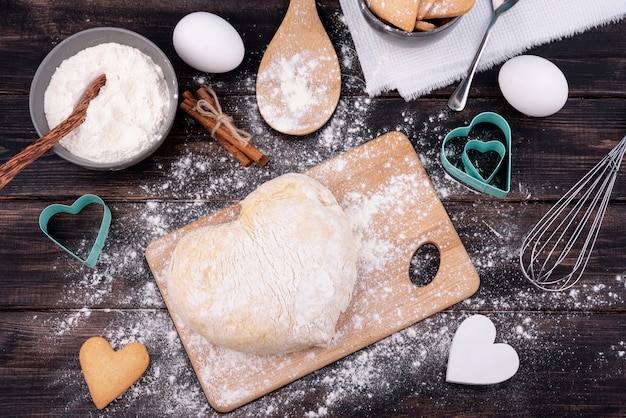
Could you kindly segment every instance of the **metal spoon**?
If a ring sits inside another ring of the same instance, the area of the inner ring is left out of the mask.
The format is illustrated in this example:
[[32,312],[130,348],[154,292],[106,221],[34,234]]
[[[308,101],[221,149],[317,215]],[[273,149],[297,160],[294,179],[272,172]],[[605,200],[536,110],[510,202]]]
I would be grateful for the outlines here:
[[456,111],[462,111],[465,107],[468,97],[471,84],[481,56],[490,34],[490,30],[494,25],[499,16],[514,6],[520,0],[492,0],[493,13],[477,52],[472,62],[464,80],[459,84],[449,99],[448,104],[449,108]]
[[318,15],[315,0],[291,0],[284,19],[267,48],[259,66],[256,84],[256,97],[261,115],[271,127],[280,132],[293,135],[303,135],[313,132],[326,123],[333,113],[339,101],[341,85],[340,67],[336,53]]
[[98,96],[100,89],[106,84],[106,75],[102,74],[89,84],[83,95],[68,118],[63,121],[47,133],[21,151],[0,167],[0,189],[10,182],[20,171],[33,162],[47,151],[69,133],[83,123],[86,117],[87,109],[91,100]]

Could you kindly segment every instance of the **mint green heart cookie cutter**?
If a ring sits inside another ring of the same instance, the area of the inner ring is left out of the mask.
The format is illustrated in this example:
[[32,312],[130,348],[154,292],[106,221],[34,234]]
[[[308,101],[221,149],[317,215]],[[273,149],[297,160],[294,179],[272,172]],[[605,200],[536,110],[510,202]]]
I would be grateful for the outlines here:
[[[53,204],[45,208],[41,213],[39,219],[39,226],[46,236],[67,253],[87,266],[93,268],[97,261],[104,246],[111,222],[111,213],[109,209],[101,198],[92,194],[86,194],[77,199],[71,206],[60,204]],[[57,214],[64,213],[75,215],[79,213],[90,204],[95,204],[103,206],[103,215],[96,239],[86,259],[82,258],[67,248],[55,239],[48,231],[48,224],[51,218]]]
[[[462,154],[462,161],[465,171],[474,178],[485,183],[489,183],[498,172],[505,158],[506,152],[506,148],[502,142],[495,140],[486,142],[472,139],[465,144],[464,151]],[[468,153],[471,150],[475,150],[481,153],[494,152],[498,154],[499,158],[498,163],[486,179],[477,169],[470,159]]]
[[[503,117],[493,112],[483,112],[475,117],[467,127],[459,127],[452,130],[445,136],[441,148],[440,156],[443,167],[453,178],[481,192],[500,198],[505,198],[510,190],[511,166],[511,130],[509,125]],[[500,141],[482,141],[474,139],[470,140],[465,144],[461,157],[464,171],[450,162],[446,154],[446,145],[451,139],[459,137],[467,137],[474,126],[481,123],[487,123],[495,126],[504,134],[505,144]],[[494,170],[485,178],[474,165],[468,155],[469,150],[473,150],[483,153],[492,151],[498,153],[499,161]],[[491,184],[494,177],[501,169],[506,169],[505,186],[501,188]]]

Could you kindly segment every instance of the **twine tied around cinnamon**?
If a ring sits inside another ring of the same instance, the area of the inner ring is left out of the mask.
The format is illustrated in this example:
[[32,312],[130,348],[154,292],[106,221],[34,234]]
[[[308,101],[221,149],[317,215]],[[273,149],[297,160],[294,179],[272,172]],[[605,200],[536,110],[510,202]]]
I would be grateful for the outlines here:
[[230,132],[232,136],[244,146],[248,145],[252,137],[251,134],[236,127],[231,117],[223,113],[222,109],[216,94],[210,86],[202,86],[211,97],[213,101],[202,99],[197,101],[196,107],[198,112],[203,115],[216,121],[214,128],[209,132],[214,139],[219,128],[223,125]]
[[[182,96],[183,100],[180,104],[180,108],[202,125],[218,143],[245,167],[249,167],[253,162],[262,167],[266,166],[270,162],[270,158],[265,155],[252,144],[251,135],[244,131],[237,129],[230,118],[223,114],[215,93],[210,87],[203,86],[198,88],[195,95],[189,91],[183,91]],[[204,105],[198,106],[199,101],[205,101]]]

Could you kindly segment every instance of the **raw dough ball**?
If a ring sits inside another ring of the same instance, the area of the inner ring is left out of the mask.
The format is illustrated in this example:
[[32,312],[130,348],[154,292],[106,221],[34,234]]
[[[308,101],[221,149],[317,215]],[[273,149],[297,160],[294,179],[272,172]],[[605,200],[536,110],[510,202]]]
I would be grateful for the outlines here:
[[287,174],[264,184],[243,200],[239,217],[234,222],[200,228],[189,233],[180,240],[173,253],[167,284],[174,310],[189,327],[203,335],[211,343],[236,350],[260,354],[286,353],[315,346],[327,347],[334,335],[337,318],[348,306],[356,279],[357,250],[350,222],[330,191],[316,181],[302,174]]

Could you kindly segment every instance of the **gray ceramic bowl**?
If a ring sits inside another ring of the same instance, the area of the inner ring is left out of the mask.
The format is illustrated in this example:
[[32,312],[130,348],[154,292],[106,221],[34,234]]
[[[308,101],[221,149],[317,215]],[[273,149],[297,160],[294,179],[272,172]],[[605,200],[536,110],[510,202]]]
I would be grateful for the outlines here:
[[463,16],[456,17],[444,24],[430,31],[424,32],[415,31],[413,32],[408,32],[388,24],[376,16],[369,8],[366,0],[356,0],[360,3],[360,7],[365,19],[371,27],[379,33],[386,37],[393,43],[406,45],[413,43],[417,45],[427,45],[438,41],[442,39],[451,32],[454,27],[459,23]]
[[110,163],[98,163],[75,156],[58,143],[52,148],[60,157],[85,168],[96,170],[120,170],[136,164],[151,155],[165,140],[173,124],[178,104],[178,85],[176,75],[168,58],[156,45],[146,38],[134,32],[125,29],[110,27],[100,27],[82,31],[69,37],[57,45],[44,59],[35,73],[31,86],[29,100],[30,115],[37,133],[41,136],[50,131],[44,111],[44,94],[57,67],[66,59],[86,48],[104,43],[113,42],[134,47],[151,57],[156,64],[161,68],[167,84],[170,98],[167,112],[162,128],[152,146],[131,158],[127,160]]

